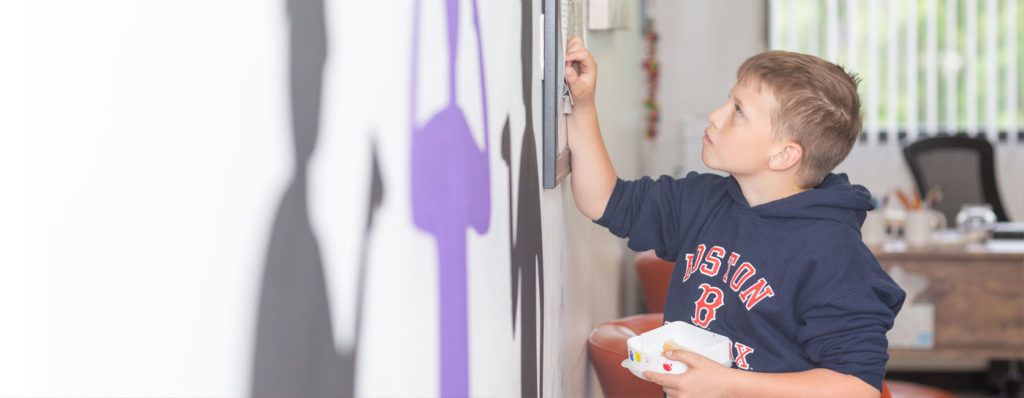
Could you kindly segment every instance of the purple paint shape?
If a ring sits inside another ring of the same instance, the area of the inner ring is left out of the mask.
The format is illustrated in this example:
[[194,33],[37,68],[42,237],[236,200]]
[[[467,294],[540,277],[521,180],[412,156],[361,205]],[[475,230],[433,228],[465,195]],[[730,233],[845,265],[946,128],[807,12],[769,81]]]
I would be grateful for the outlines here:
[[479,27],[476,5],[473,2],[474,24],[478,44],[481,97],[484,126],[484,147],[482,152],[477,146],[462,110],[456,104],[456,85],[455,66],[458,44],[458,0],[447,0],[449,80],[449,105],[419,128],[415,121],[417,92],[418,42],[415,37],[419,33],[420,1],[414,5],[413,54],[410,111],[412,138],[411,171],[411,195],[414,225],[434,235],[438,248],[440,319],[440,350],[441,396],[469,396],[468,312],[466,268],[466,228],[472,228],[481,235],[489,230],[490,212],[490,191],[489,144],[486,113],[486,96]]

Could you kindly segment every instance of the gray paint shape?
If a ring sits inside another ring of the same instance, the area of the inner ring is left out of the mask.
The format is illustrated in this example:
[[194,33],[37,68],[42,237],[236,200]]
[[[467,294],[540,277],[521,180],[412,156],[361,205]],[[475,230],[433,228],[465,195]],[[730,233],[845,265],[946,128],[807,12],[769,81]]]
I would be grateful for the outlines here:
[[[322,0],[289,0],[287,6],[290,25],[290,90],[295,159],[295,172],[277,210],[267,252],[259,301],[251,391],[252,397],[352,397],[355,391],[355,364],[358,346],[368,241],[363,241],[358,274],[355,331],[355,340],[351,348],[336,352],[330,309],[318,241],[310,225],[307,203],[307,165],[316,143],[318,133],[323,70],[326,57],[327,42]],[[364,237],[368,236],[373,222],[373,215],[382,200],[382,185],[374,146],[369,205]]]
[[[521,0],[521,26],[520,49],[522,97],[526,113],[519,157],[518,190],[513,190],[513,168],[509,120],[507,117],[502,132],[502,158],[508,167],[510,250],[511,309],[513,338],[518,314],[520,325],[520,395],[524,397],[543,397],[544,309],[544,273],[542,227],[540,205],[540,188],[533,121],[532,67],[534,54],[532,44],[533,22],[532,0]],[[519,192],[514,202],[513,192]],[[517,210],[513,219],[512,207]]]

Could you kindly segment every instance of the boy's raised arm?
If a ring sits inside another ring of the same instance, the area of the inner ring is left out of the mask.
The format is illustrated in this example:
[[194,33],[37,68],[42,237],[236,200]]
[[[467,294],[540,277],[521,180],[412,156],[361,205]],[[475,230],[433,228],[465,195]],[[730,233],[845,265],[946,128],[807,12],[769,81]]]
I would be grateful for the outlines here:
[[[617,177],[602,139],[594,102],[597,74],[597,65],[593,57],[585,47],[579,37],[573,37],[567,44],[567,53],[565,59],[565,77],[574,100],[572,113],[567,116],[568,130],[568,142],[571,152],[571,165],[572,169],[571,186],[577,208],[586,216],[593,220],[601,218],[617,181]],[[578,75],[571,62],[578,62],[580,69]]]

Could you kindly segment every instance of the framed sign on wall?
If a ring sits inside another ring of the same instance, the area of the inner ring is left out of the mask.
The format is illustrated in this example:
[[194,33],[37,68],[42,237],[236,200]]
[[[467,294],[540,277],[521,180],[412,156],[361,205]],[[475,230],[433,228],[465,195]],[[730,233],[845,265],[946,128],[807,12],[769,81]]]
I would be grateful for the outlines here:
[[544,52],[544,73],[542,94],[543,124],[543,186],[548,189],[556,187],[571,171],[570,158],[571,154],[568,148],[566,115],[572,112],[572,96],[564,76],[565,45],[572,36],[580,36],[586,44],[586,0],[543,0]]

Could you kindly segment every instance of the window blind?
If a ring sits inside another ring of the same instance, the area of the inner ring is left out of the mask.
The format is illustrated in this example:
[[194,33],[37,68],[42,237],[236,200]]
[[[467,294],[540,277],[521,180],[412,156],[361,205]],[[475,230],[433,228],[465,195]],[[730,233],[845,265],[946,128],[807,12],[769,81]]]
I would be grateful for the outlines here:
[[813,54],[836,63],[861,76],[860,92],[864,119],[862,142],[879,144],[919,139],[923,136],[963,134],[983,137],[995,143],[1024,144],[1024,107],[1019,97],[1024,90],[1024,56],[1020,48],[1024,40],[1024,7],[1019,0],[767,0],[768,18],[768,48]]

